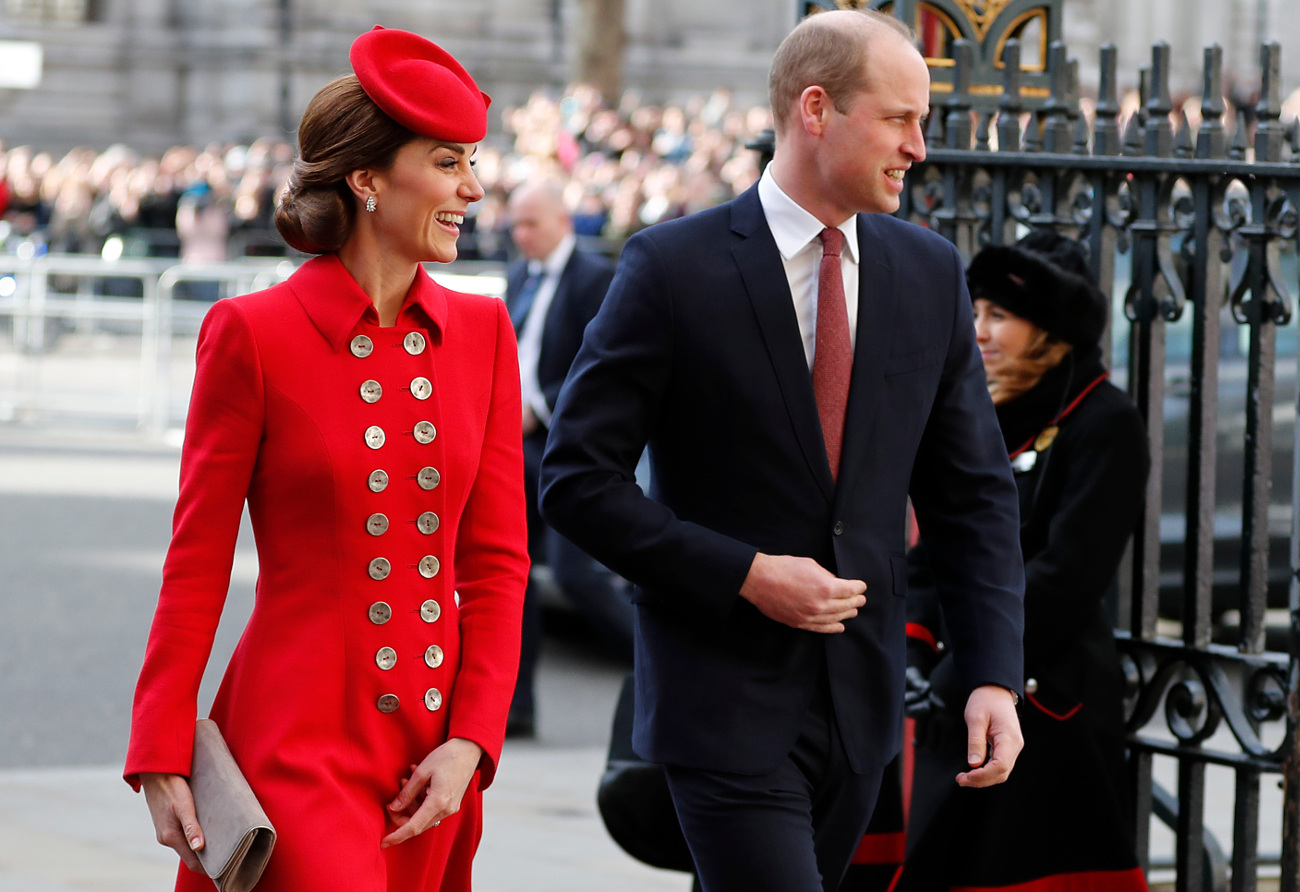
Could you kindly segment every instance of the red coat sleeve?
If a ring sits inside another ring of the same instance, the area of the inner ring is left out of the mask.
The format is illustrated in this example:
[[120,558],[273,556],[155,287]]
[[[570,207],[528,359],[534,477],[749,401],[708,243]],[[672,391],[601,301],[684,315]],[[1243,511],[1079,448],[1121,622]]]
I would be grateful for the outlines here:
[[519,664],[523,596],[528,574],[527,527],[523,480],[520,384],[515,336],[503,302],[498,301],[496,350],[489,410],[478,469],[461,521],[455,558],[463,655],[449,722],[449,737],[464,737],[477,743],[485,750],[481,768],[481,789],[491,784],[504,740],[505,724]]
[[263,380],[255,340],[237,302],[222,300],[213,305],[202,325],[198,341],[196,374],[187,420],[172,538],[164,567],[162,586],[135,695],[124,778],[138,790],[140,772],[163,772],[189,775],[198,691],[227,594],[240,520],[262,437],[265,406]]

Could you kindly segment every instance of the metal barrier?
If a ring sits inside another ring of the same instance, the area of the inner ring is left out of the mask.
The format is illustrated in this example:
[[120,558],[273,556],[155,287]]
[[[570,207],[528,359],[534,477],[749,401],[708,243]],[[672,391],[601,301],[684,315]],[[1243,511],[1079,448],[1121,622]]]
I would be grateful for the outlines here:
[[[214,300],[263,289],[287,278],[296,267],[288,260],[272,258],[213,264],[179,264],[169,259],[105,259],[80,255],[46,255],[28,258],[0,255],[0,421],[48,421],[59,419],[112,426],[128,425],[157,436],[183,421],[193,369],[194,343],[201,320]],[[448,288],[501,296],[505,287],[499,264],[466,263],[437,269],[434,276]]]

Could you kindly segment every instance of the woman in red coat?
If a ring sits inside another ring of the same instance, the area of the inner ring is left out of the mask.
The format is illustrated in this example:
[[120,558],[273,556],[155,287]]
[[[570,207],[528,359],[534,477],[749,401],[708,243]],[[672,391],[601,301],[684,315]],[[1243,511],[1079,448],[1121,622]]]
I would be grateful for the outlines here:
[[[488,99],[451,55],[412,33],[376,29],[353,43],[354,74],[331,82],[311,101],[299,130],[301,154],[276,221],[288,243],[314,257],[281,286],[214,304],[201,329],[171,548],[135,700],[125,778],[144,788],[160,841],[176,849],[191,870],[203,841],[188,788],[197,692],[225,598],[241,511],[247,500],[260,562],[256,604],[210,712],[279,834],[258,892],[342,888],[354,892],[470,889],[470,865],[481,831],[480,794],[494,775],[518,662],[521,607],[527,569],[519,384],[513,331],[502,301],[447,291],[422,272],[422,261],[452,261],[465,208],[484,195],[471,169],[471,155],[485,134]],[[211,889],[211,880],[182,868],[177,889]]]

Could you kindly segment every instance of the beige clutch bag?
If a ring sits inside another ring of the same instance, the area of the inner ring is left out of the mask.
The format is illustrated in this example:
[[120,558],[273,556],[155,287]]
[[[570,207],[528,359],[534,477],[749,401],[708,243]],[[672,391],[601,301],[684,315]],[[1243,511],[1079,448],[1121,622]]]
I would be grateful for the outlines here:
[[247,892],[255,886],[270,857],[276,837],[275,831],[235,761],[214,721],[200,718],[196,724],[192,767],[189,781],[195,804],[197,817],[205,839],[204,848],[196,854],[204,870],[222,892]]

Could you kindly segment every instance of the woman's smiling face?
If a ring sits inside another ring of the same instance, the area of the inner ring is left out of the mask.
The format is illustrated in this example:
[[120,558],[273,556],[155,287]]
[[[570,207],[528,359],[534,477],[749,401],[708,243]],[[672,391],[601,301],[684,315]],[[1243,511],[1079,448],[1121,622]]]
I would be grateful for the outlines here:
[[433,261],[446,263],[457,259],[457,241],[468,205],[485,195],[472,169],[472,156],[478,144],[452,143],[419,137],[404,145],[397,153],[390,168],[375,175],[377,211],[375,220],[389,251],[414,263]]
[[1009,363],[1014,363],[1022,358],[1028,346],[1040,330],[1035,324],[984,298],[976,298],[973,303],[977,344],[987,373],[992,374]]

